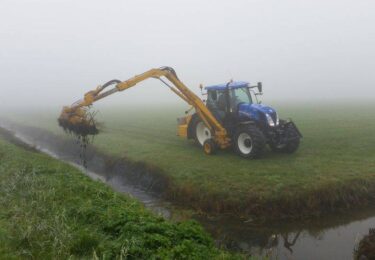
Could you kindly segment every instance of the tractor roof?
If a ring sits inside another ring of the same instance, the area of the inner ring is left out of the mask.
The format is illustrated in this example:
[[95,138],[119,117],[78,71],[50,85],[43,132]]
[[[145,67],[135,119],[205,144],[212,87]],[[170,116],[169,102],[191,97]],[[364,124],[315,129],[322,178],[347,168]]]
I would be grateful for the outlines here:
[[205,87],[206,90],[225,90],[228,86],[231,89],[247,87],[248,85],[249,87],[249,83],[244,81],[236,81],[228,83],[214,85],[208,86]]

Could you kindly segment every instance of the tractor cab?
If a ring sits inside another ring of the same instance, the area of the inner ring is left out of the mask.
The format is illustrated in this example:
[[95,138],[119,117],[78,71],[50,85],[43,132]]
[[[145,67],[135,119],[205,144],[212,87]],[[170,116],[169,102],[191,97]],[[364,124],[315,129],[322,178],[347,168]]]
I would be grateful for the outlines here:
[[207,91],[207,106],[218,106],[222,111],[231,112],[235,111],[240,103],[245,103],[252,104],[253,102],[258,103],[254,93],[255,92],[251,93],[249,83],[241,81],[231,82],[226,84],[222,84],[204,87]]
[[[206,104],[208,108],[220,122],[228,123],[228,121],[238,121],[240,117],[241,107],[246,106],[250,106],[253,104],[259,104],[257,97],[261,92],[262,88],[260,83],[256,86],[250,86],[249,82],[239,81],[235,82],[230,82],[226,84],[222,84],[210,86],[205,87],[207,94],[207,99]],[[253,89],[257,87],[259,92],[257,94]]]

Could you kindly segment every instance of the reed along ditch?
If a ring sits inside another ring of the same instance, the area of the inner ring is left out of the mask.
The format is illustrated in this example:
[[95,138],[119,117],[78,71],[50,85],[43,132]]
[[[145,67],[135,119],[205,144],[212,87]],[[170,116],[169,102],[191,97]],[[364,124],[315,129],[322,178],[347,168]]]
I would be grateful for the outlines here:
[[[217,216],[208,216],[200,214],[193,214],[193,218],[199,221],[214,237],[218,245],[228,249],[242,252],[257,256],[267,256],[271,259],[352,259],[357,251],[361,252],[360,248],[368,240],[369,234],[375,226],[375,207],[330,215],[316,219],[294,221],[290,220],[275,220],[262,223],[252,219],[238,219],[232,216],[225,215]],[[57,136],[46,130],[32,127],[22,126],[9,121],[0,120],[0,136],[15,144],[26,149],[39,151],[74,165],[80,169],[91,178],[100,180],[108,184],[116,191],[129,194],[142,202],[157,214],[161,214],[166,218],[173,218],[175,210],[173,204],[163,199],[163,192],[171,182],[155,169],[150,169],[146,164],[128,161],[124,159],[115,159],[98,151],[89,145],[84,154],[79,143],[72,139],[68,139]],[[87,168],[82,167],[83,159],[87,164]]]

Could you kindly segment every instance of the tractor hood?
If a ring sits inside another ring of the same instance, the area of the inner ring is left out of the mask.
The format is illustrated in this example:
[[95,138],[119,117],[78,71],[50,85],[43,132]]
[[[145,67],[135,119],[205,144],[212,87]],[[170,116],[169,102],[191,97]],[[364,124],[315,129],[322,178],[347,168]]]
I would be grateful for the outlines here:
[[271,107],[261,104],[252,104],[244,103],[239,105],[239,111],[238,109],[240,119],[245,121],[250,119],[252,120],[259,121],[263,121],[267,122],[267,118],[266,114],[268,114],[276,124],[277,120],[277,115],[276,110]]

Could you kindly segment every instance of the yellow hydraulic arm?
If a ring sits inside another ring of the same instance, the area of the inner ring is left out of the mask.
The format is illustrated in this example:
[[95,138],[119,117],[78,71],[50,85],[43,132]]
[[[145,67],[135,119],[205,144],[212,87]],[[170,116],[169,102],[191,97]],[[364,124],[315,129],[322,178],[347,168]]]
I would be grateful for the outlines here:
[[[227,148],[230,144],[230,140],[228,137],[226,129],[220,124],[198,96],[195,94],[180,81],[172,68],[168,67],[162,67],[157,69],[152,69],[122,82],[117,80],[111,81],[102,86],[99,86],[94,90],[88,92],[84,95],[84,99],[79,101],[68,107],[64,107],[59,119],[60,124],[69,129],[74,131],[76,129],[84,126],[82,125],[90,123],[87,117],[85,107],[91,106],[95,102],[114,93],[128,89],[134,86],[138,83],[150,78],[155,78],[160,80],[169,87],[172,91],[189,104],[195,108],[196,112],[201,119],[212,132],[215,143],[222,148]],[[114,83],[116,83],[115,87],[107,91],[103,92],[105,88]],[[161,78],[164,77],[174,85],[170,85]]]

